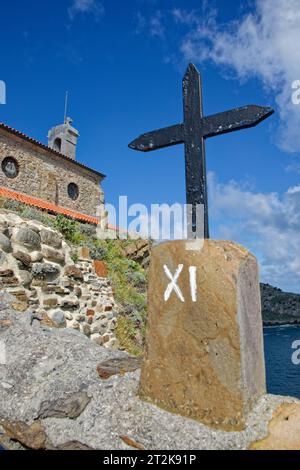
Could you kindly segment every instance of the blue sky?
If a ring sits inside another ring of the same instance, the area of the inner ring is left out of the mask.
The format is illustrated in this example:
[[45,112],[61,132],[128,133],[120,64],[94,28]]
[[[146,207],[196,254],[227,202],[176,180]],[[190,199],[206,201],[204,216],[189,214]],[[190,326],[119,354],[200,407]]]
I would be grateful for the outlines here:
[[117,204],[119,195],[128,195],[130,203],[172,203],[185,201],[184,161],[182,145],[144,155],[126,148],[129,142],[143,132],[182,121],[181,81],[187,64],[192,60],[202,73],[204,104],[204,113],[209,114],[248,104],[272,105],[277,114],[255,128],[207,140],[207,163],[210,187],[211,234],[213,238],[231,238],[245,245],[258,256],[261,264],[262,280],[284,288],[300,292],[300,252],[298,238],[300,223],[300,184],[299,180],[300,154],[299,109],[290,103],[291,82],[300,78],[300,59],[299,55],[300,25],[298,0],[273,0],[273,10],[267,7],[268,0],[247,1],[219,0],[204,2],[200,0],[55,0],[42,2],[14,0],[1,3],[0,29],[1,51],[0,80],[5,80],[7,87],[7,104],[0,107],[0,120],[44,142],[49,128],[62,122],[65,90],[70,92],[69,113],[80,132],[78,160],[108,175],[104,185],[107,202]]

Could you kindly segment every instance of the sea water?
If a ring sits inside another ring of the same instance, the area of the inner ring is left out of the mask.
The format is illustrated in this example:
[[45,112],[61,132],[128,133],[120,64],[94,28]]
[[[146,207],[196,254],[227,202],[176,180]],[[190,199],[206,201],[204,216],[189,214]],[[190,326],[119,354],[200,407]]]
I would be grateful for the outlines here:
[[279,395],[287,395],[296,397],[300,399],[300,365],[293,364],[292,357],[296,350],[292,348],[292,344],[296,341],[300,341],[300,326],[287,325],[285,326],[272,326],[264,328],[264,342],[267,384],[267,389],[268,393]]

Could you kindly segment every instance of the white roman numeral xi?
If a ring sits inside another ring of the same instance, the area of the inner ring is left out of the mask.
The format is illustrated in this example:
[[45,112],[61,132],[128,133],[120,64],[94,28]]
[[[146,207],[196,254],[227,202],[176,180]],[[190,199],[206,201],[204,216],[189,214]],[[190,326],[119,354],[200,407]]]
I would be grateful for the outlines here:
[[[163,266],[165,274],[171,282],[168,285],[164,294],[164,298],[165,302],[168,301],[173,290],[181,301],[181,302],[185,302],[183,294],[177,283],[177,281],[184,267],[184,264],[179,264],[173,277],[167,265]],[[197,302],[197,286],[196,279],[197,267],[193,266],[190,266],[189,269],[190,289],[192,302]]]

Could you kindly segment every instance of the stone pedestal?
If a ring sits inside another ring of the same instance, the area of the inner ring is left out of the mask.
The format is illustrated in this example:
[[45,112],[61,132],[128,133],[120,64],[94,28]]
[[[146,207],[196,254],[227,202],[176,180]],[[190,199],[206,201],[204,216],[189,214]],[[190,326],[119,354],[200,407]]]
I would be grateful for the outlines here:
[[148,400],[167,410],[195,419],[212,426],[227,430],[238,430],[244,427],[246,416],[258,398],[266,392],[260,295],[258,269],[257,262],[254,256],[241,246],[229,241],[206,240],[202,249],[191,250],[191,244],[184,241],[169,241],[156,246],[152,249],[149,279],[148,302],[148,323],[146,341],[146,352],[142,368],[140,387],[140,395],[142,399]]

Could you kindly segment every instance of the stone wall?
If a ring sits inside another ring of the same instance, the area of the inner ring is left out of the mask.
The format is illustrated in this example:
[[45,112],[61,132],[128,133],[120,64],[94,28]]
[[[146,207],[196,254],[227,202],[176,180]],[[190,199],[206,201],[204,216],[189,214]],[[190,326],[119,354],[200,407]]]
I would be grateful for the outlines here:
[[116,307],[112,287],[100,262],[95,262],[89,259],[87,250],[80,250],[78,263],[74,264],[71,258],[71,249],[59,233],[35,221],[26,221],[15,214],[2,210],[0,214],[0,291],[7,292],[14,296],[16,300],[13,307],[20,312],[24,312],[29,308],[39,320],[55,327],[66,327],[78,330],[98,344],[114,348],[118,346],[114,333],[116,325]]
[[[67,208],[93,216],[96,216],[96,210],[98,206],[104,202],[104,195],[100,184],[102,178],[93,172],[79,166],[74,163],[36,146],[31,143],[2,129],[0,131],[0,185],[50,202]],[[13,157],[17,162],[19,166],[19,174],[14,178],[8,178],[2,170],[1,165],[5,157]],[[68,194],[68,187],[69,183],[75,183],[79,189],[79,198],[73,201]]]

